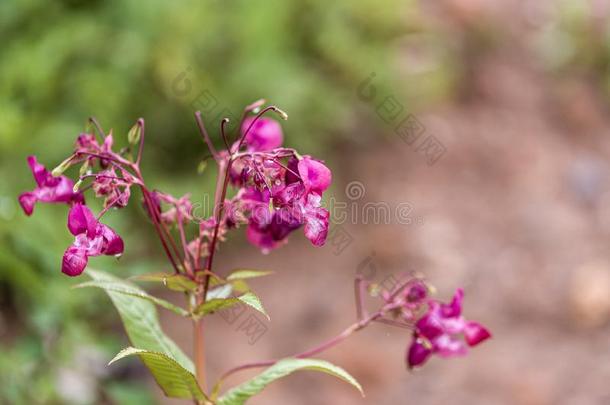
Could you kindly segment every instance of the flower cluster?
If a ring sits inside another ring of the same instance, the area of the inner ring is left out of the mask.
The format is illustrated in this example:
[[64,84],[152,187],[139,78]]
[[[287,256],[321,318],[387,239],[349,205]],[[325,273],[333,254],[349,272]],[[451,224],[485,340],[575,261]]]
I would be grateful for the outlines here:
[[409,369],[423,365],[432,354],[436,354],[442,357],[451,357],[467,354],[468,346],[473,347],[491,337],[490,332],[477,322],[467,320],[461,315],[463,294],[462,289],[458,289],[450,303],[446,304],[429,297],[429,288],[421,279],[413,278],[391,291],[384,290],[380,293],[385,304],[384,308],[390,311],[396,321],[391,321],[391,325],[402,326],[413,330],[412,340],[406,352],[406,362]]
[[[467,346],[475,346],[492,336],[488,330],[477,322],[465,320],[461,314],[463,294],[462,289],[458,289],[451,302],[447,304],[434,300],[430,300],[428,311],[416,322],[412,342],[407,353],[407,362],[410,368],[422,365],[431,354],[437,354],[443,357],[448,357],[467,354]],[[465,342],[458,338],[463,335]]]
[[[208,143],[219,166],[227,170],[219,185],[224,185],[219,205],[211,217],[198,222],[198,229],[193,233],[186,228],[195,223],[192,211],[193,205],[188,194],[179,198],[156,190],[151,192],[144,183],[139,166],[143,142],[143,120],[139,120],[127,137],[134,137],[131,147],[140,142],[137,159],[133,159],[131,148],[124,148],[119,152],[113,151],[114,139],[112,132],[106,135],[96,123],[98,135],[93,131],[78,134],[73,153],[51,173],[32,157],[27,158],[37,185],[37,189],[22,194],[18,199],[27,216],[32,214],[35,202],[65,203],[71,206],[67,227],[76,239],[64,255],[62,271],[71,276],[82,274],[90,256],[115,255],[123,253],[123,242],[113,230],[98,221],[111,208],[123,208],[129,203],[134,185],[142,190],[144,208],[154,225],[166,253],[176,271],[186,270],[191,276],[211,264],[202,262],[224,239],[228,231],[241,225],[246,225],[247,239],[265,253],[285,243],[289,234],[302,226],[306,237],[316,246],[323,245],[327,237],[329,222],[329,212],[321,206],[322,195],[330,185],[332,176],[330,170],[321,162],[309,156],[302,156],[292,149],[282,147],[284,136],[279,122],[271,118],[248,114],[260,106],[253,105],[247,107],[240,127],[237,141],[219,153]],[[95,196],[104,200],[103,209],[96,220],[84,200],[83,191],[92,189]],[[76,183],[62,174],[72,166],[80,166],[79,177]],[[225,198],[227,184],[236,187],[233,198]],[[183,249],[178,249],[171,229],[177,229]],[[72,225],[79,217],[88,226],[78,227]]]
[[[322,246],[326,240],[329,224],[329,212],[320,206],[322,195],[330,186],[332,179],[331,171],[321,162],[309,156],[301,156],[293,150],[281,147],[283,136],[281,127],[277,121],[266,117],[253,124],[250,119],[245,120],[241,128],[245,149],[232,161],[230,171],[230,181],[238,190],[235,198],[225,202],[228,226],[247,223],[247,237],[250,242],[261,249],[265,253],[283,244],[290,233],[303,226],[305,235],[315,246]],[[239,144],[233,144],[232,149],[239,149]],[[230,159],[230,155],[224,154],[223,159]]]
[[[60,165],[66,167],[74,164],[83,163],[80,173],[84,173],[76,184],[68,178],[62,175],[55,176],[37,161],[36,157],[30,156],[27,160],[33,174],[37,186],[33,191],[22,193],[19,197],[20,204],[27,215],[32,215],[35,202],[56,203],[63,203],[71,206],[68,216],[67,226],[71,234],[75,236],[74,242],[64,253],[61,269],[63,273],[69,276],[77,276],[83,272],[88,262],[88,257],[103,255],[120,256],[123,252],[124,246],[122,240],[113,229],[99,222],[87,206],[82,192],[77,189],[84,178],[94,178],[91,187],[97,196],[106,196],[105,209],[101,215],[111,206],[126,207],[129,197],[129,189],[134,182],[132,176],[123,171],[123,178],[117,177],[113,167],[109,167],[109,162],[117,156],[112,151],[112,135],[107,136],[100,147],[92,134],[82,134],[77,138],[75,153]],[[90,174],[87,170],[97,161],[103,169],[97,174]]]

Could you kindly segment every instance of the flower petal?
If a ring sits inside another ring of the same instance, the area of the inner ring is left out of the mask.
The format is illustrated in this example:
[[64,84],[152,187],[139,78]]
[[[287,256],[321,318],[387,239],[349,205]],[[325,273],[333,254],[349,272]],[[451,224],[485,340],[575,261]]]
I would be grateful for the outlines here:
[[478,323],[473,321],[470,321],[466,323],[464,330],[464,336],[469,346],[474,346],[491,337],[491,333],[484,327]]
[[244,120],[241,130],[243,134],[249,129],[245,141],[249,151],[260,152],[268,151],[280,147],[283,142],[283,135],[281,126],[278,122],[270,118],[259,118],[251,128],[250,126],[255,118],[253,117],[249,117]]
[[321,162],[306,156],[298,162],[298,168],[299,174],[307,190],[312,191],[321,195],[330,185],[332,180],[332,175],[330,170]]
[[458,288],[455,293],[453,298],[450,304],[441,304],[441,309],[442,317],[447,318],[452,317],[456,317],[460,316],[462,308],[463,292],[462,288]]
[[106,225],[100,224],[99,228],[102,236],[104,239],[104,246],[101,253],[107,255],[121,255],[124,251],[124,243],[122,239],[113,229]]
[[19,202],[26,215],[30,216],[33,212],[34,206],[37,200],[37,199],[36,195],[32,192],[24,192],[26,193],[22,193],[19,197]]
[[280,242],[273,240],[272,236],[267,232],[263,232],[257,229],[254,225],[250,224],[247,228],[246,233],[247,238],[250,243],[256,246],[261,249],[262,253],[267,254],[273,249],[279,246]]
[[448,334],[442,334],[433,340],[433,351],[441,356],[445,357],[449,357],[463,355],[467,354],[467,348],[463,341],[457,339]]
[[305,223],[304,232],[306,237],[311,241],[314,246],[324,246],[328,233],[330,213],[326,209],[318,207],[306,211],[305,216]]
[[71,233],[76,236],[77,235],[87,232],[92,238],[95,233],[95,229],[97,222],[93,214],[87,206],[79,203],[77,203],[71,207],[68,217],[68,227]]
[[414,337],[413,341],[410,346],[407,352],[406,359],[407,364],[410,369],[423,364],[428,358],[432,352],[432,351],[423,344],[419,338]]
[[71,246],[65,252],[62,261],[62,272],[67,275],[72,277],[80,275],[86,267],[88,262],[88,258],[85,252],[81,249]]

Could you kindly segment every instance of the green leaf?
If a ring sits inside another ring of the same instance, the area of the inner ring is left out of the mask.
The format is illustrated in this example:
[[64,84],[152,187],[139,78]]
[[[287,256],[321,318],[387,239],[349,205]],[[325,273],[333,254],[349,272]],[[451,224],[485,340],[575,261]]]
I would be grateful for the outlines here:
[[129,356],[136,355],[142,360],[151,371],[157,383],[168,397],[186,399],[209,400],[198,385],[195,375],[184,368],[173,359],[162,353],[127,347],[119,352],[109,363],[109,365],[121,359]]
[[214,299],[224,299],[230,297],[231,294],[233,290],[233,288],[230,284],[226,284],[212,289],[208,291],[206,297],[206,301]]
[[270,320],[270,318],[263,307],[259,299],[255,294],[249,292],[235,298],[213,298],[198,306],[193,312],[194,315],[200,317],[204,316],[216,311],[230,307],[240,302],[253,308],[260,312]]
[[129,284],[123,281],[118,282],[108,281],[90,281],[76,285],[71,288],[81,288],[94,287],[101,288],[107,291],[111,291],[144,299],[176,313],[176,314],[187,317],[189,316],[189,312],[184,309],[169,302],[151,295],[137,287]]
[[197,289],[197,285],[194,281],[187,277],[183,275],[177,274],[155,273],[150,273],[131,277],[130,279],[137,281],[157,282],[161,283],[169,289],[175,291],[193,291]]
[[229,281],[248,279],[255,278],[265,276],[273,273],[272,271],[268,271],[252,270],[244,269],[242,270],[236,270],[230,274],[227,278],[228,282]]
[[217,298],[209,300],[204,303],[200,304],[193,312],[194,315],[200,317],[207,315],[211,313],[235,305],[241,301],[237,298]]
[[[164,334],[159,323],[158,316],[155,306],[148,300],[135,296],[112,291],[113,290],[105,290],[120,314],[124,326],[130,341],[132,345],[141,349],[151,351],[162,353],[175,360],[184,368],[192,373],[195,369],[193,363],[171,339]],[[104,272],[87,269],[87,274],[96,281],[120,283],[135,288],[132,284],[124,281]]]
[[271,319],[265,310],[259,298],[252,292],[248,292],[236,298],[245,304],[253,308],[261,313],[269,320]]
[[260,374],[253,378],[228,391],[217,401],[217,405],[242,405],[248,399],[262,391],[268,385],[272,382],[299,370],[310,370],[323,372],[339,378],[354,386],[364,396],[362,388],[358,382],[349,374],[343,369],[328,362],[322,360],[310,359],[300,359],[288,358],[280,361],[268,368]]

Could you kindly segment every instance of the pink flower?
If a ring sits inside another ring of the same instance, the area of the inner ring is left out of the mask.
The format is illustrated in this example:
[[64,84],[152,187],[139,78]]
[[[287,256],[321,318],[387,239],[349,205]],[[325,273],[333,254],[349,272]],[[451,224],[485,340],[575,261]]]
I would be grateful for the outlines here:
[[244,121],[241,128],[242,134],[244,133],[250,128],[246,136],[245,141],[247,150],[251,152],[260,152],[273,150],[281,146],[283,142],[283,134],[280,124],[276,121],[270,118],[259,118],[251,128],[250,126],[255,118],[253,117],[247,117]]
[[92,189],[94,190],[96,197],[106,197],[104,204],[105,208],[110,205],[116,207],[126,207],[128,203],[131,194],[130,190],[131,186],[134,182],[132,176],[125,172],[122,173],[123,178],[117,177],[115,169],[111,167],[98,173],[95,178],[92,184]]
[[320,195],[330,186],[332,180],[332,176],[331,172],[323,163],[308,156],[306,156],[298,162],[298,172],[307,191],[315,192]]
[[55,203],[63,203],[72,204],[78,202],[84,202],[84,196],[79,192],[73,192],[74,183],[65,176],[54,177],[42,164],[38,163],[35,156],[29,156],[27,160],[32,172],[37,185],[33,191],[22,193],[19,197],[19,202],[24,211],[28,216],[32,214],[36,202]]
[[[111,157],[115,154],[112,150],[113,142],[113,137],[112,133],[108,134],[104,139],[102,145],[99,144],[94,134],[81,133],[76,140],[76,148],[75,153],[91,153],[107,157]],[[106,159],[99,159],[101,168],[105,168],[109,165],[109,161]],[[91,162],[95,162],[99,158],[90,156],[85,159]]]
[[[467,346],[474,346],[491,337],[489,331],[478,323],[465,320],[461,315],[461,308],[463,296],[463,290],[458,288],[451,303],[446,304],[433,300],[429,302],[428,312],[416,323],[412,342],[407,352],[407,363],[410,368],[422,365],[432,353],[445,357],[467,354]],[[465,342],[458,338],[460,334],[464,336]]]
[[87,206],[79,203],[74,205],[70,210],[68,218],[68,228],[75,237],[74,243],[65,251],[62,262],[62,272],[69,276],[77,276],[81,274],[87,265],[89,256],[112,255],[114,256],[122,254],[124,249],[124,243],[120,236],[111,228],[99,222]]
[[[171,195],[156,190],[150,193],[151,202],[156,208],[156,209],[160,214],[160,218],[163,223],[170,225],[176,224],[178,222],[185,223],[192,220],[193,206],[190,200],[190,194],[187,194],[179,198],[174,197]],[[166,204],[170,206],[166,211],[163,211],[162,203]],[[151,215],[147,206],[145,206],[150,217]]]

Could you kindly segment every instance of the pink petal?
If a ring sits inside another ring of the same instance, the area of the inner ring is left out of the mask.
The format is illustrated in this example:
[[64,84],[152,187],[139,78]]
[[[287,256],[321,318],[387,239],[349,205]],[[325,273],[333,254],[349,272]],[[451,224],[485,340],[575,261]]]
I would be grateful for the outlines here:
[[444,357],[449,357],[463,355],[467,354],[467,348],[463,341],[454,338],[448,334],[443,334],[435,338],[433,342],[433,348],[434,352]]
[[332,175],[330,170],[321,162],[305,156],[298,164],[298,171],[303,183],[308,191],[312,191],[321,195],[330,185],[332,180]]
[[27,161],[33,174],[34,178],[36,182],[39,187],[45,186],[50,174],[42,164],[38,163],[35,156],[28,156]]
[[71,207],[68,217],[68,227],[71,233],[75,236],[86,232],[92,237],[94,235],[97,222],[93,214],[87,206],[79,203],[77,203]]
[[462,308],[463,292],[462,288],[458,288],[455,293],[453,298],[450,304],[441,304],[441,311],[442,317],[448,318],[449,317],[456,317],[460,316]]
[[88,262],[88,258],[84,251],[75,247],[71,246],[65,252],[62,261],[62,272],[67,275],[72,277],[80,275],[86,267]]
[[273,240],[272,236],[268,233],[259,231],[256,227],[251,224],[247,227],[246,234],[247,238],[249,242],[255,246],[261,249],[262,253],[267,254],[273,249],[277,247],[280,243]]
[[37,200],[37,198],[34,193],[30,192],[24,192],[26,193],[22,193],[19,197],[19,202],[26,215],[30,216],[33,212],[34,206]]
[[103,224],[100,224],[100,228],[102,236],[105,241],[105,245],[101,253],[107,255],[119,255],[123,253],[124,249],[124,243],[121,237],[111,228]]
[[304,231],[305,235],[311,242],[315,246],[324,246],[328,233],[330,212],[323,208],[315,208],[315,209],[306,211],[305,216],[305,224]]
[[254,119],[254,117],[249,117],[245,119],[241,129],[242,133],[250,129],[245,140],[248,150],[258,152],[268,151],[280,147],[283,142],[283,134],[280,124],[276,121],[270,118],[259,118],[251,128],[250,126]]
[[410,369],[414,367],[422,365],[427,359],[431,355],[431,350],[426,347],[418,338],[414,338],[407,352],[406,359],[407,364]]
[[473,321],[469,321],[466,325],[464,329],[464,334],[466,341],[470,346],[474,346],[491,337],[491,333],[484,327],[478,323]]

